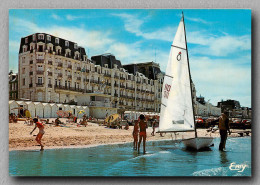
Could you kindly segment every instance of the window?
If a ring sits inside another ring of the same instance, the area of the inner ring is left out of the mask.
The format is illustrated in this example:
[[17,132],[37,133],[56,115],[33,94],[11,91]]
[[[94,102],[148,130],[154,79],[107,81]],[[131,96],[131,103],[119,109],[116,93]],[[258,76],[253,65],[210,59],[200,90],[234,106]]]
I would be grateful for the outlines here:
[[59,38],[55,38],[55,43],[58,44],[59,44]]
[[49,35],[47,35],[47,41],[51,41],[51,36]]
[[37,82],[39,83],[37,84],[42,84],[42,81],[43,83],[42,77],[38,77]]
[[39,40],[44,40],[44,35],[43,34],[39,34],[38,37]]
[[22,68],[22,74],[26,73],[25,72],[25,68]]
[[25,78],[23,78],[23,84],[25,87]]
[[77,49],[78,48],[77,44],[74,44],[74,49]]
[[33,41],[37,40],[36,39],[36,35],[34,33],[33,37]]
[[29,43],[28,42],[28,38],[26,36],[25,40],[25,44]]
[[49,77],[48,82],[49,80],[49,84],[51,84],[51,79]]
[[65,46],[68,47],[69,45],[69,41],[65,41]]
[[38,71],[43,71],[43,66],[42,65],[38,65],[37,68]]

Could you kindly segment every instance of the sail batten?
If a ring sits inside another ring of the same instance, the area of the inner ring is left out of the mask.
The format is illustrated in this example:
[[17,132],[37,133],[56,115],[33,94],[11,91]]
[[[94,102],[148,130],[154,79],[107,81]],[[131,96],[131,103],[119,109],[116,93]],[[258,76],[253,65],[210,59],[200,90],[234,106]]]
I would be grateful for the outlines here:
[[188,60],[188,55],[186,39],[184,22],[184,18],[182,17],[177,30],[175,37],[171,46],[171,49],[169,57],[163,85],[162,94],[161,110],[159,128],[159,132],[173,132],[194,131],[195,127],[194,122],[194,114],[192,105],[191,90],[191,85]]

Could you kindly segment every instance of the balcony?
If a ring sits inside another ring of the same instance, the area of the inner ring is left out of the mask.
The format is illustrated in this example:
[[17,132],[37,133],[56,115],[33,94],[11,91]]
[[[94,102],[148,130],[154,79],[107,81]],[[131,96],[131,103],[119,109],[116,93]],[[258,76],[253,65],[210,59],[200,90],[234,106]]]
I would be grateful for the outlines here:
[[140,84],[142,82],[140,81],[136,81],[137,84]]
[[114,96],[117,97],[118,97],[118,94],[115,93]]
[[67,68],[70,69],[72,69],[72,65],[70,63]]
[[33,64],[33,60],[30,60],[30,64]]
[[36,87],[43,87],[44,84],[42,83],[36,83]]
[[115,75],[114,74],[114,78],[119,79],[119,76]]
[[48,84],[48,87],[51,88],[52,88],[52,84]]
[[62,63],[58,63],[58,67],[63,67],[63,64]]
[[77,77],[77,80],[80,81],[81,81],[81,77]]
[[44,63],[44,59],[36,59],[36,63]]
[[77,71],[81,71],[81,67],[77,67],[76,69]]
[[104,74],[104,77],[111,77],[111,75],[109,74]]
[[119,85],[118,84],[114,84],[114,87],[118,87]]
[[45,72],[41,70],[37,70],[36,73],[38,75],[43,75],[44,73]]
[[72,79],[72,75],[68,75],[68,79]]
[[105,85],[110,86],[111,86],[111,83],[105,83]]
[[48,65],[52,65],[53,64],[52,61],[48,61]]
[[30,70],[29,75],[33,75],[33,71],[31,71]]
[[88,73],[91,71],[88,69],[86,69],[85,72]]
[[120,80],[126,80],[126,78],[124,77],[120,77]]
[[62,73],[58,73],[58,77],[61,78],[62,78],[63,74],[62,76]]
[[120,88],[125,88],[125,85],[120,85]]
[[52,72],[48,72],[48,76],[52,76],[53,75]]

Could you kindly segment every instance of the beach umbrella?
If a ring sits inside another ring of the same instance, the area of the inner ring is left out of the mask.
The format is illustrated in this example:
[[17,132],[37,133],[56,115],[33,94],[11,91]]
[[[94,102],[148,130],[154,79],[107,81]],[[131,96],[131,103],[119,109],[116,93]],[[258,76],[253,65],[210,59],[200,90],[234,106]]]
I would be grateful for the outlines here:
[[78,113],[78,114],[82,114],[86,112],[83,110],[80,110]]
[[118,114],[111,114],[113,115],[109,115],[105,120],[105,122],[110,122],[111,123],[115,121],[119,118],[120,118],[120,115]]
[[59,116],[57,117],[64,117],[64,111],[62,110],[59,110],[55,113]]
[[25,116],[26,118],[30,118],[31,116],[31,114],[29,110],[26,110],[25,112]]

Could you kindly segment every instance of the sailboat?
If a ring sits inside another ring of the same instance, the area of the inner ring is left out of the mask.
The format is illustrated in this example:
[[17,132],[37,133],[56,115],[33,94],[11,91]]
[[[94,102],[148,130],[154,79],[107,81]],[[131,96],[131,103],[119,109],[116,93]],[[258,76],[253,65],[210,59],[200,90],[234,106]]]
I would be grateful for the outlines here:
[[213,137],[197,137],[197,132],[195,123],[194,110],[193,102],[192,97],[191,76],[190,72],[188,52],[186,36],[184,20],[184,16],[182,12],[182,17],[179,24],[175,37],[171,46],[171,48],[163,84],[162,93],[161,107],[159,127],[158,133],[177,132],[195,132],[195,137],[193,138],[182,140],[182,141],[187,148],[192,148],[196,150],[211,146],[213,141]]

